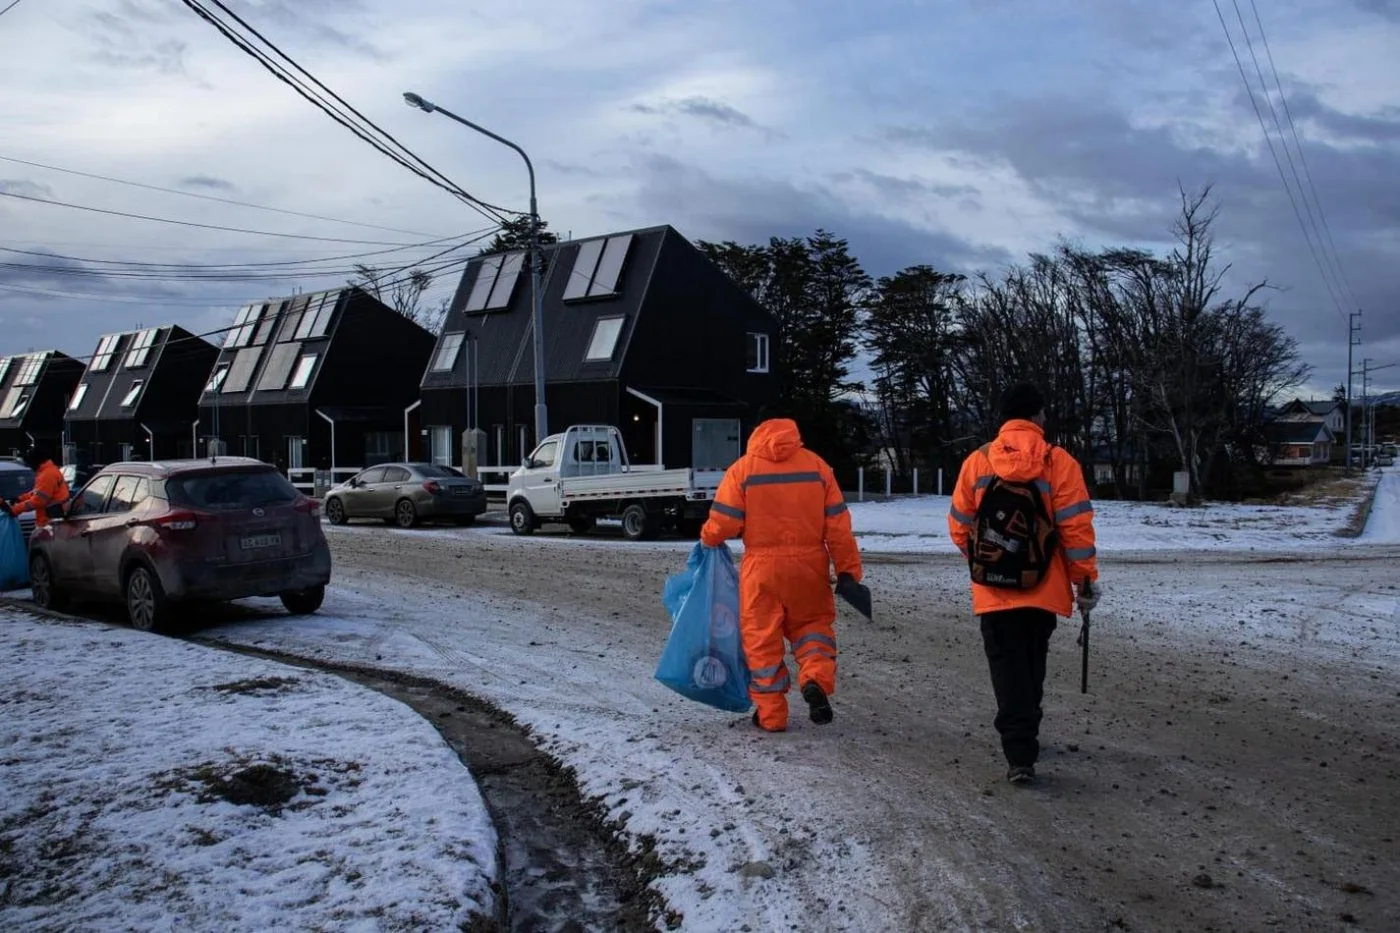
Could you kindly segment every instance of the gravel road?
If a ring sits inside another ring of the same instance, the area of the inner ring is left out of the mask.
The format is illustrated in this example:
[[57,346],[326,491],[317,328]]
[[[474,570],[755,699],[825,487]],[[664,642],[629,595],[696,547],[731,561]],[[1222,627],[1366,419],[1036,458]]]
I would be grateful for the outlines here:
[[[831,853],[797,865],[804,915],[756,916],[754,930],[794,925],[805,929],[1244,930],[1400,930],[1400,577],[1396,550],[1356,550],[1329,559],[1197,552],[1110,557],[1102,562],[1107,592],[1096,618],[1089,695],[1079,695],[1075,622],[1063,622],[1052,643],[1040,784],[1027,790],[1007,786],[992,723],[993,701],[977,628],[967,608],[964,567],[945,557],[867,554],[867,580],[876,593],[877,623],[842,617],[837,722],[823,731],[806,723],[795,694],[794,730],[774,737],[728,727],[700,741],[770,744],[773,765],[740,774],[756,830],[851,842],[874,870],[846,871]],[[668,623],[657,597],[661,580],[683,563],[685,544],[586,543],[557,536],[516,539],[487,528],[414,532],[355,526],[330,534],[339,581],[366,590],[408,582],[435,599],[535,605],[545,625],[530,636],[541,672],[570,668],[570,651],[607,656],[593,668],[649,673]],[[516,652],[493,659],[493,642],[522,644],[523,633],[459,633],[459,657],[493,672],[521,663]],[[637,715],[612,708],[603,687],[570,689],[568,704],[596,707],[597,716]],[[436,636],[406,615],[389,621],[430,642]],[[725,768],[724,748],[715,748],[714,767]]]

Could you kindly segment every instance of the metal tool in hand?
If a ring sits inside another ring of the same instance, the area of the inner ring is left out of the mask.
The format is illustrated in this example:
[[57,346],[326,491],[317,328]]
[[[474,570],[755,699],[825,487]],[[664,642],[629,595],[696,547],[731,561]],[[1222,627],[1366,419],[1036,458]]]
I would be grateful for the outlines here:
[[[1081,608],[1080,612],[1082,621],[1080,632],[1076,644],[1081,647],[1081,694],[1087,693],[1089,656],[1090,610]],[[1082,585],[1084,595],[1092,595],[1092,590],[1090,582],[1086,580]]]

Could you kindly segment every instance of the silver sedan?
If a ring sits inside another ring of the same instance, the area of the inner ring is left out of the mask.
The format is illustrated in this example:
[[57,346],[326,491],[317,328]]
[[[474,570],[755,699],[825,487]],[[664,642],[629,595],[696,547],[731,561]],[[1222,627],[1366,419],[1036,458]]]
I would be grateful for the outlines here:
[[330,524],[341,525],[354,518],[376,518],[407,528],[413,527],[422,520],[447,519],[464,526],[470,524],[488,508],[485,487],[480,481],[466,477],[455,468],[429,463],[389,463],[371,467],[329,490],[323,500],[323,511]]

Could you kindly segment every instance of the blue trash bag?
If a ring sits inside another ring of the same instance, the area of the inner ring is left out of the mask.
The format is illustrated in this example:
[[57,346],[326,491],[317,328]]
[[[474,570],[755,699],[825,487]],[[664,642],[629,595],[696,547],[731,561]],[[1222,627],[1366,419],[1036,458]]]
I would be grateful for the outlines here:
[[698,544],[689,555],[686,570],[667,579],[661,596],[674,624],[655,671],[656,680],[688,698],[725,711],[741,713],[751,710],[748,692],[750,677],[739,630],[739,596],[738,573],[728,547],[710,549]]
[[19,589],[29,586],[30,582],[26,542],[17,519],[4,510],[0,510],[0,591]]

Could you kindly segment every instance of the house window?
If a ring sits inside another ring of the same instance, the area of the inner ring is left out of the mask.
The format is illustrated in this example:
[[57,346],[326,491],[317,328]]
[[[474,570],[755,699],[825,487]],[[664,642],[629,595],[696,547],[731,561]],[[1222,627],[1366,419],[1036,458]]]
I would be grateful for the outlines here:
[[0,359],[0,384],[4,383],[6,375],[11,367],[12,361],[12,357],[4,357]]
[[88,383],[80,383],[73,395],[68,408],[69,411],[76,411],[82,404],[88,389]]
[[227,377],[222,386],[222,393],[241,393],[248,390],[259,359],[263,351],[261,347],[248,347],[238,351]]
[[523,266],[524,252],[517,252],[489,255],[483,259],[478,267],[477,275],[465,306],[466,314],[507,308]]
[[255,435],[243,435],[241,438],[243,450],[243,455],[255,459],[259,459],[260,437]]
[[616,294],[622,269],[633,238],[630,233],[601,240],[589,240],[580,245],[563,297],[565,301],[604,296]]
[[317,354],[305,354],[300,359],[291,380],[290,389],[303,389],[307,387],[318,356]]
[[204,389],[205,392],[217,392],[224,382],[228,375],[230,368],[229,364],[222,364],[215,369]]
[[297,436],[287,436],[288,454],[287,466],[289,470],[298,470],[304,468],[305,438]]
[[130,443],[123,443],[119,445],[120,453],[120,460],[126,462],[133,460],[133,445]]
[[149,328],[138,333],[132,342],[125,359],[124,364],[126,368],[137,368],[145,366],[156,337],[159,328]]
[[751,373],[768,373],[770,366],[770,343],[768,334],[760,333],[748,333],[747,338],[747,371]]
[[304,295],[292,300],[289,304],[289,308],[284,317],[282,325],[279,331],[278,342],[287,342],[293,340],[308,309],[312,296]]
[[122,400],[121,407],[132,407],[139,396],[144,385],[144,380],[137,380],[132,383],[130,388]]
[[5,398],[3,404],[0,404],[0,418],[19,418],[27,406],[29,399],[23,388],[12,388]]
[[38,353],[25,356],[14,380],[13,386],[26,386],[33,385],[38,381],[38,377],[47,353]]
[[431,450],[430,454],[432,462],[441,465],[448,466],[452,465],[453,455],[452,447],[453,431],[452,426],[430,426],[429,433]]
[[397,432],[374,431],[365,433],[364,448],[366,465],[373,465],[382,464],[397,459],[398,453],[397,444],[401,442],[403,436]]
[[613,357],[625,318],[620,316],[600,318],[595,324],[592,337],[585,356],[585,361],[610,361]]
[[97,350],[89,366],[90,370],[96,372],[105,371],[109,365],[121,339],[121,334],[106,335],[100,340]]
[[494,448],[495,464],[503,466],[508,463],[510,459],[505,446],[505,427],[502,425],[494,425],[493,431],[495,444]]
[[312,297],[295,332],[295,338],[299,340],[320,338],[327,335],[330,318],[336,309],[342,292],[336,291]]
[[443,372],[452,370],[465,337],[465,333],[450,333],[444,335],[438,351],[435,357],[431,368],[432,372]]

